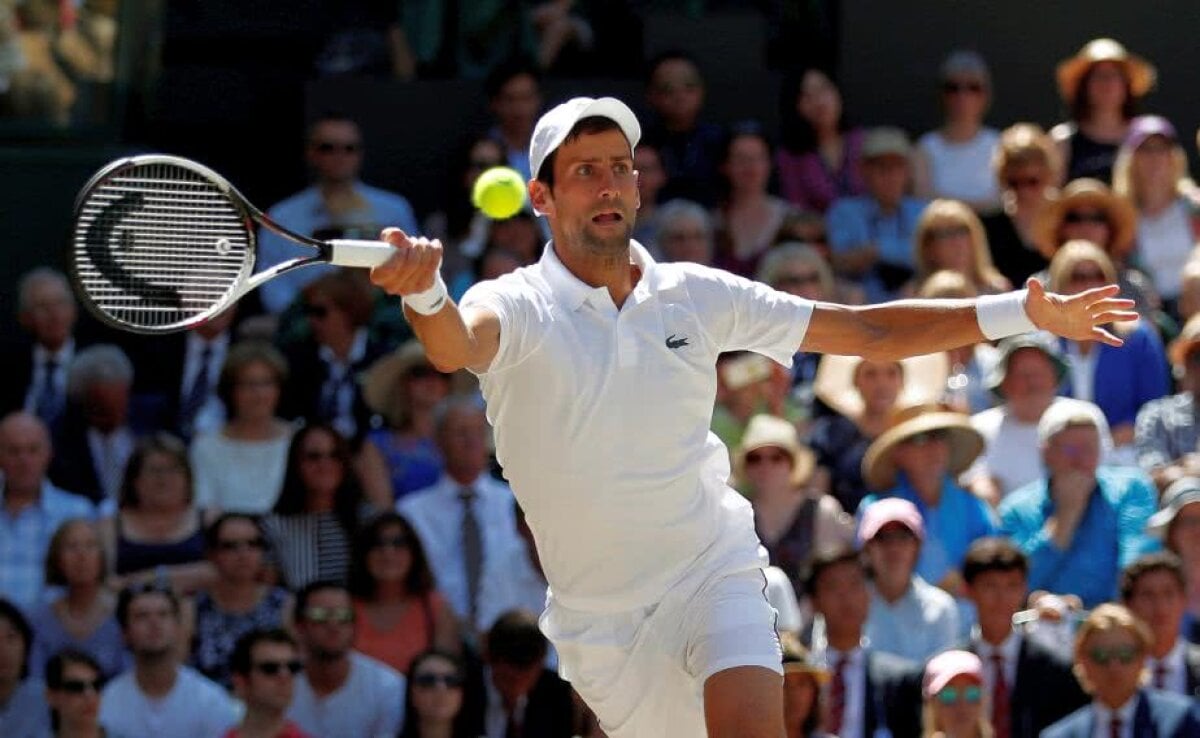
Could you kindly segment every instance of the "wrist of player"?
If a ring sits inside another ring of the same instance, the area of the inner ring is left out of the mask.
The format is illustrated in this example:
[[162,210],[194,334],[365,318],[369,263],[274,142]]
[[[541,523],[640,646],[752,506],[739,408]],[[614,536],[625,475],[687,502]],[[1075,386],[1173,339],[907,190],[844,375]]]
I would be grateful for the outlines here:
[[423,291],[401,297],[403,304],[418,314],[427,316],[436,314],[444,307],[448,300],[448,291],[439,269],[435,273],[433,286]]
[[996,340],[1011,336],[1038,330],[1026,311],[1026,304],[1028,296],[1028,289],[994,295],[981,296],[976,302],[976,316],[979,327],[984,336],[991,340]]

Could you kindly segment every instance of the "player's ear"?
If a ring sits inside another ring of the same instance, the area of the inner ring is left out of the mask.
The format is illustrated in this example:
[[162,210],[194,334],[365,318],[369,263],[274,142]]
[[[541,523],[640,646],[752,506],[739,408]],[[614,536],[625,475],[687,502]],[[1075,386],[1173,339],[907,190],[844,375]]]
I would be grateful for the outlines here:
[[528,183],[528,192],[530,202],[536,213],[544,215],[552,215],[554,210],[554,203],[550,188],[544,183],[536,179],[531,179]]
[[640,172],[636,170],[633,170],[635,181],[635,200],[634,202],[635,210],[640,210],[641,205],[640,186]]

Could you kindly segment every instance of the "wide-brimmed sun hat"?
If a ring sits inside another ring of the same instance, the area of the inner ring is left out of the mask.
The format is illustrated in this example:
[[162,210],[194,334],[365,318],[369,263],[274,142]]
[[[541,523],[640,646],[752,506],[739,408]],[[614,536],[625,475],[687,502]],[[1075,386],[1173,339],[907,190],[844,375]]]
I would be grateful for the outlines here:
[[797,487],[807,483],[815,468],[815,454],[807,447],[800,443],[798,431],[793,424],[782,418],[767,414],[759,414],[751,418],[742,439],[733,456],[735,478],[744,481],[746,457],[750,452],[767,447],[779,448],[792,458],[792,484]]
[[390,354],[377,360],[364,374],[361,379],[363,399],[368,408],[374,412],[387,417],[393,410],[393,395],[396,390],[397,381],[417,367],[426,366],[433,368],[421,343],[416,340],[410,340],[397,348]]
[[[826,405],[843,416],[853,419],[858,417],[864,411],[864,401],[854,384],[855,373],[864,359],[856,356],[825,355],[821,358],[813,384],[813,393]],[[899,361],[903,374],[903,387],[896,401],[897,406],[935,401],[945,393],[949,370],[949,361],[944,352],[907,358]]]
[[1109,38],[1099,38],[1088,42],[1073,56],[1061,62],[1057,67],[1056,74],[1060,94],[1067,102],[1073,102],[1078,92],[1080,84],[1087,73],[1095,64],[1103,62],[1113,62],[1122,66],[1129,81],[1131,94],[1135,97],[1142,97],[1154,86],[1157,75],[1155,67],[1144,59],[1129,52],[1121,43]]
[[1110,257],[1121,260],[1132,250],[1136,236],[1137,214],[1132,203],[1117,195],[1101,181],[1089,178],[1079,178],[1068,183],[1058,196],[1050,201],[1037,216],[1032,226],[1032,239],[1040,252],[1046,259],[1051,260],[1062,244],[1058,236],[1065,218],[1071,210],[1080,207],[1090,207],[1102,210],[1107,214],[1111,231],[1109,243],[1102,247]]
[[950,450],[947,473],[955,478],[968,468],[984,449],[984,438],[970,423],[969,417],[936,402],[898,408],[893,414],[888,428],[873,441],[865,453],[862,464],[863,479],[871,490],[885,490],[895,485],[897,471],[892,456],[896,447],[908,440],[926,433],[939,432],[944,434]]

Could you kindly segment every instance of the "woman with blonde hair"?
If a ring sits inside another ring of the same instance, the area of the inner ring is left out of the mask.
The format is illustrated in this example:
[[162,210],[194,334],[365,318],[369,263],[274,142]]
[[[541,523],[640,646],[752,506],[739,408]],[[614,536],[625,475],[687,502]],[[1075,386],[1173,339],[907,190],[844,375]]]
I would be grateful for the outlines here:
[[[1143,320],[1116,325],[1126,344],[1119,350],[1094,341],[1062,341],[1069,368],[1063,387],[1068,395],[1095,403],[1102,409],[1111,428],[1117,460],[1132,461],[1135,416],[1144,403],[1167,394],[1169,390],[1169,372],[1164,348],[1156,330]],[[1118,272],[1108,256],[1097,244],[1076,239],[1063,245],[1054,256],[1048,271],[1049,289],[1064,295],[1070,295],[1115,282]]]
[[924,699],[923,712],[923,738],[992,738],[994,732],[984,708],[983,664],[976,654],[962,650],[947,650],[931,658],[925,668],[922,689]]
[[992,162],[993,173],[1000,187],[1002,211],[982,217],[993,260],[998,270],[1014,284],[1023,284],[1027,278],[1045,267],[1048,261],[1039,251],[1033,236],[1033,226],[1041,212],[1050,204],[1061,176],[1061,162],[1059,152],[1053,141],[1040,126],[1030,123],[1018,123],[1002,131]]
[[994,294],[1011,289],[1012,285],[993,265],[985,232],[978,216],[965,204],[957,200],[939,199],[933,201],[925,208],[917,224],[914,236],[914,262],[917,269],[913,279],[903,290],[905,296],[913,296],[925,280],[936,271],[947,269],[959,272],[966,276],[978,294]]

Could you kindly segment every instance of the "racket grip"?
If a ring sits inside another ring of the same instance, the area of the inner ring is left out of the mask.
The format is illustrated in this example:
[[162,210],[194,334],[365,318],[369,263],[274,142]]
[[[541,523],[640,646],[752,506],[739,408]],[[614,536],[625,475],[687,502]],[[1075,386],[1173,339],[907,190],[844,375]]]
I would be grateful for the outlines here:
[[395,248],[387,242],[349,239],[336,239],[328,241],[330,252],[329,263],[339,266],[370,268],[382,265],[395,252]]

